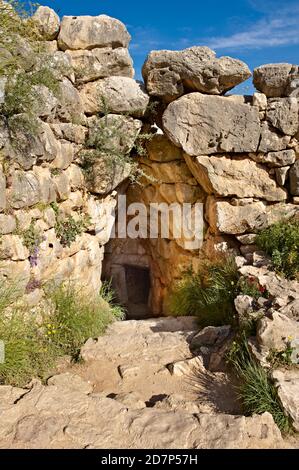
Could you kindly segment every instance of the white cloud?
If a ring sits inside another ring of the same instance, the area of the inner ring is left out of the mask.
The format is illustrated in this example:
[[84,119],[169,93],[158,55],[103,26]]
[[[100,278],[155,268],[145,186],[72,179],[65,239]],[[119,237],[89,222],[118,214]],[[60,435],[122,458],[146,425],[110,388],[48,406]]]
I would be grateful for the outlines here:
[[277,9],[273,15],[273,13],[255,23],[245,31],[236,33],[229,36],[218,36],[207,39],[204,42],[210,47],[214,49],[229,49],[233,50],[238,49],[250,49],[288,45],[295,45],[299,44],[299,7],[294,6],[293,8],[287,9]]

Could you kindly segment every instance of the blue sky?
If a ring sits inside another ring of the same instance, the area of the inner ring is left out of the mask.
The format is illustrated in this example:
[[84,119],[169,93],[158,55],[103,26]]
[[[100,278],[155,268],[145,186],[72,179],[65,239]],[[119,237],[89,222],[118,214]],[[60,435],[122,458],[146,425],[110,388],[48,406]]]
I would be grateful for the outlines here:
[[[61,15],[91,15],[106,14],[117,18],[125,23],[132,37],[130,48],[136,71],[136,78],[141,79],[141,68],[147,54],[150,50],[159,49],[168,49],[177,50],[196,45],[206,45],[215,49],[218,55],[229,55],[245,61],[251,69],[261,64],[273,62],[287,62],[299,64],[299,0],[207,0],[201,1],[153,0],[102,0],[97,1],[89,0],[80,1],[72,0],[45,0],[40,3],[49,5]],[[252,91],[251,81],[238,87],[238,92],[243,93]]]

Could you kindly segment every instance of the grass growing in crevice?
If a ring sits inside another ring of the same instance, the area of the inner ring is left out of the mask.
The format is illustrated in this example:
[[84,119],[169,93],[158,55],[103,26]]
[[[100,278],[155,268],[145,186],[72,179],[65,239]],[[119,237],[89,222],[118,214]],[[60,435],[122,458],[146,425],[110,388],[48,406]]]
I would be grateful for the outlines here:
[[279,274],[284,275],[286,278],[293,279],[299,278],[299,219],[295,217],[292,219],[278,222],[263,230],[257,235],[256,244],[270,256],[275,270]]
[[48,339],[60,355],[71,355],[74,359],[78,358],[80,349],[87,339],[91,337],[97,337],[104,333],[107,326],[115,319],[122,319],[122,310],[118,307],[110,307],[109,303],[101,297],[90,300],[88,296],[76,289],[70,284],[64,284],[54,289],[49,295],[52,312],[45,317],[46,333]]
[[[11,283],[2,282],[0,289],[0,338],[3,342],[5,347],[5,362],[0,364],[0,384],[8,384],[16,386],[25,386],[34,377],[45,379],[55,366],[55,362],[60,356],[71,355],[74,361],[78,359],[80,349],[88,338],[100,336],[111,322],[123,318],[123,313],[120,307],[110,304],[100,296],[96,298],[91,298],[70,284],[66,284],[48,290],[48,301],[37,310],[37,316],[30,312],[16,300],[18,296],[18,291]],[[107,294],[111,302],[112,294],[108,289]]]
[[177,284],[174,289],[170,302],[170,306],[171,310],[174,315],[196,315],[201,327],[210,326],[220,326],[226,324],[234,324],[236,320],[234,303],[234,299],[237,295],[238,275],[237,267],[233,258],[219,254],[215,259],[204,261],[196,273],[190,268],[184,273],[183,277]]
[[229,363],[232,364],[240,380],[240,385],[237,387],[240,400],[243,406],[245,415],[261,414],[268,411],[272,416],[274,420],[281,432],[286,433],[290,432],[292,428],[292,423],[290,418],[285,413],[278,396],[277,391],[271,379],[267,370],[254,361],[249,352],[246,334],[243,331],[233,343],[227,358]]

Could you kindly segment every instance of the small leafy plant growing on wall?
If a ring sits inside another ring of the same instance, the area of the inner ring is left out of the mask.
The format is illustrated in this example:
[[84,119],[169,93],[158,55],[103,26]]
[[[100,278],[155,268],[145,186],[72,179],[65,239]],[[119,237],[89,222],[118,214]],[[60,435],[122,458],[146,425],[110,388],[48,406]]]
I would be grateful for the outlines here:
[[299,272],[299,219],[295,217],[292,220],[282,221],[272,225],[259,233],[256,240],[257,245],[269,255],[270,255],[275,271],[290,279],[298,278]]
[[9,0],[5,2],[0,1],[0,78],[4,92],[4,99],[0,107],[0,113],[4,119],[12,145],[17,150],[22,150],[22,144],[18,132],[23,133],[29,138],[37,134],[38,126],[37,112],[43,105],[43,96],[38,86],[44,86],[55,96],[59,96],[59,82],[49,56],[45,51],[43,40],[33,19],[30,15],[33,11],[29,11],[25,4],[16,0]]
[[[87,178],[92,182],[93,178],[93,166],[100,160],[105,162],[106,172],[107,174],[115,172],[115,168],[121,168],[130,167],[130,179],[134,182],[144,175],[134,158],[134,154],[140,156],[145,156],[146,152],[145,143],[152,138],[153,134],[140,132],[140,125],[136,124],[136,120],[134,120],[125,114],[120,115],[116,115],[111,112],[109,105],[101,95],[100,99],[102,106],[102,113],[90,120],[89,131],[85,145],[86,149],[81,152],[81,165]],[[128,122],[130,123],[129,129],[128,126]]]
[[81,215],[81,216],[77,221],[70,215],[65,216],[57,215],[55,230],[57,237],[60,241],[60,242],[64,247],[68,247],[76,240],[77,236],[81,235],[88,228],[89,224],[89,217]]
[[32,221],[28,229],[22,232],[23,243],[29,251],[30,256],[29,259],[31,267],[33,267],[37,265],[39,250],[39,249],[41,242],[42,244],[43,238],[40,232],[35,226],[35,225]]

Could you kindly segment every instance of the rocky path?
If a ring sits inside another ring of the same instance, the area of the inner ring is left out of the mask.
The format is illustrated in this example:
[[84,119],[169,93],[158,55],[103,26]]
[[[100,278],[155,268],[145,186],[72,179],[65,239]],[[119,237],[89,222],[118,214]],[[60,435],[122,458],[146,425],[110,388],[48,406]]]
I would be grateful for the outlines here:
[[239,406],[230,377],[224,372],[211,372],[205,369],[202,359],[193,356],[190,350],[190,343],[197,331],[195,319],[188,317],[179,319],[169,318],[119,322],[112,324],[104,336],[95,341],[90,339],[82,349],[83,363],[49,379],[46,386],[34,380],[28,389],[20,389],[7,386],[0,386],[0,448],[117,448],[277,448],[286,446],[270,414],[246,418],[240,414]]

